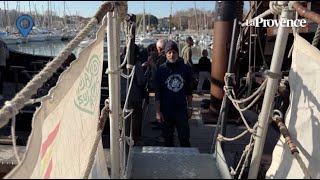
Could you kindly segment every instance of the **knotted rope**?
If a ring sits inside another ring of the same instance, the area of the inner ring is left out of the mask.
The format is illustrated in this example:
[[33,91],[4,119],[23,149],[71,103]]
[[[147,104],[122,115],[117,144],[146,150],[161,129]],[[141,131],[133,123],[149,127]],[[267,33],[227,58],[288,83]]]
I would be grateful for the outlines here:
[[282,9],[288,6],[289,1],[270,1],[269,4],[269,9],[271,10],[272,14],[274,14],[281,15]]

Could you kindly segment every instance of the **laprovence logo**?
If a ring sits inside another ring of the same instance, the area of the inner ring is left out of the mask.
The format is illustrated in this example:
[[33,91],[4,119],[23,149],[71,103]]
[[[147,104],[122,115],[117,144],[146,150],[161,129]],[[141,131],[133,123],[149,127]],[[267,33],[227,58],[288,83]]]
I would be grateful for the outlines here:
[[253,20],[246,20],[246,26],[264,27],[295,27],[297,28],[302,27],[306,27],[307,23],[305,19],[294,19],[296,20],[288,19],[277,20],[275,19],[265,19],[258,17],[260,18],[256,18]]

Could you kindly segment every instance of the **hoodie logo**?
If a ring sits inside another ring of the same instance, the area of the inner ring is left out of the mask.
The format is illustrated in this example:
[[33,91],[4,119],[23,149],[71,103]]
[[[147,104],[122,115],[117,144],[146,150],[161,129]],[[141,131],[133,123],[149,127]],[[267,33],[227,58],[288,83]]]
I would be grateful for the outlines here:
[[172,91],[174,92],[178,92],[184,85],[184,80],[180,74],[174,74],[169,76],[165,83],[167,84],[167,88]]

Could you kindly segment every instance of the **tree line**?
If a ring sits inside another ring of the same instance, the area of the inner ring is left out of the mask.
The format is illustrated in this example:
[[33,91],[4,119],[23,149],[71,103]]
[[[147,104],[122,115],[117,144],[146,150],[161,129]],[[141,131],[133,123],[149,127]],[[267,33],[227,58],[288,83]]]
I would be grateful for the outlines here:
[[[145,17],[145,21],[146,26],[150,24],[151,28],[156,28],[162,25],[163,26],[169,26],[169,22],[171,28],[176,27],[177,30],[181,30],[190,29],[197,30],[199,27],[200,31],[202,29],[208,28],[206,29],[212,29],[213,25],[214,11],[207,11],[191,8],[190,9],[177,11],[172,15],[168,17],[168,23],[166,24],[161,24],[160,22],[160,18],[159,18],[154,15],[150,14],[146,14]],[[143,14],[136,14],[136,18],[137,26],[143,25]]]

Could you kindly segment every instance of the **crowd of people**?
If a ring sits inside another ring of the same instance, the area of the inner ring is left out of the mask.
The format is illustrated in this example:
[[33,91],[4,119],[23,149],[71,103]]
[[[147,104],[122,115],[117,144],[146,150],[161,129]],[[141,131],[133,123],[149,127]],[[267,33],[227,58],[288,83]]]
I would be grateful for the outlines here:
[[[197,71],[194,71],[194,65],[192,61],[192,54],[193,38],[187,37],[185,45],[180,52],[177,43],[171,40],[161,39],[154,44],[149,45],[146,49],[140,49],[135,43],[135,58],[134,63],[136,70],[132,86],[130,105],[135,108],[132,117],[132,135],[136,145],[144,145],[141,138],[142,118],[142,98],[148,104],[150,91],[155,93],[155,102],[156,114],[155,121],[150,122],[154,125],[153,130],[161,130],[161,136],[158,140],[163,142],[166,147],[170,147],[174,146],[174,133],[176,127],[180,146],[185,147],[190,147],[190,130],[188,121],[191,117],[192,113],[192,93],[193,89],[192,85],[194,80],[194,73],[199,73],[197,92],[198,96],[202,94],[202,87],[205,80],[210,81],[211,64],[207,50],[202,50],[202,56],[197,67]],[[122,56],[123,58],[126,51],[124,50]]]

